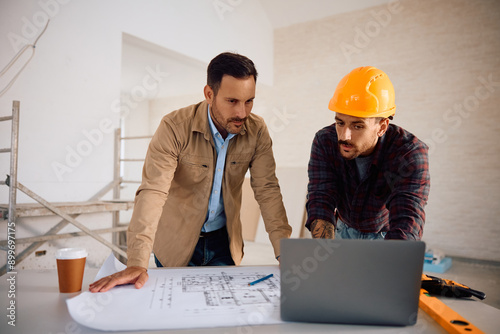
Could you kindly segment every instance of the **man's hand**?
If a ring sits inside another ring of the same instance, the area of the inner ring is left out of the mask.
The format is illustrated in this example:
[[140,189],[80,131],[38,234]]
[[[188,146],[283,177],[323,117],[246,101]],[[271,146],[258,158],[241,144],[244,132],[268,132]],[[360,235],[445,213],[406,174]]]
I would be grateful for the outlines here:
[[334,229],[334,225],[331,223],[327,221],[319,219],[317,219],[312,222],[310,226],[311,228],[311,234],[313,238],[334,239],[335,234]]
[[139,289],[145,284],[149,277],[147,273],[147,269],[142,267],[135,266],[133,267],[129,267],[121,271],[116,273],[109,276],[104,277],[97,281],[89,285],[89,291],[94,292],[105,292],[117,285],[130,284],[134,284],[137,289]]

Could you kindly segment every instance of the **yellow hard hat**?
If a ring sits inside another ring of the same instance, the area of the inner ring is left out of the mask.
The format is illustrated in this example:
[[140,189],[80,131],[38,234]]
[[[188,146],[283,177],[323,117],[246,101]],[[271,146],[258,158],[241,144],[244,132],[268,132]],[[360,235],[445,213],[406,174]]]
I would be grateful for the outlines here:
[[342,79],[337,86],[334,94],[329,103],[329,109],[336,112],[357,117],[367,118],[374,117],[389,117],[395,115],[395,95],[394,88],[387,74],[375,67],[367,66],[357,68],[353,70]]

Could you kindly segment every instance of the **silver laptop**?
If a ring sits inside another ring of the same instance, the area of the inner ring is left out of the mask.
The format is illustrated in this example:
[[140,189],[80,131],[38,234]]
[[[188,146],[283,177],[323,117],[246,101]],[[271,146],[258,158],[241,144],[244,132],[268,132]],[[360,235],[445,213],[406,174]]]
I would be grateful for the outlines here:
[[425,249],[425,243],[420,241],[384,240],[336,240],[314,239],[282,239],[280,263],[281,279],[281,316],[283,321],[334,323],[374,325],[397,325],[402,326],[415,324],[417,319],[420,288]]

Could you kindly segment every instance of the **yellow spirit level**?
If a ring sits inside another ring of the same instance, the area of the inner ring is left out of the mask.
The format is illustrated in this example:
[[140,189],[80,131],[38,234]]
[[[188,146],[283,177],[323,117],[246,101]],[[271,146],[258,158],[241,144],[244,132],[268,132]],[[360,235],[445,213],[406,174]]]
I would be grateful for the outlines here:
[[419,307],[432,317],[435,320],[449,333],[458,334],[462,334],[466,333],[475,334],[484,333],[441,301],[435,297],[431,297],[426,290],[422,289],[419,300]]

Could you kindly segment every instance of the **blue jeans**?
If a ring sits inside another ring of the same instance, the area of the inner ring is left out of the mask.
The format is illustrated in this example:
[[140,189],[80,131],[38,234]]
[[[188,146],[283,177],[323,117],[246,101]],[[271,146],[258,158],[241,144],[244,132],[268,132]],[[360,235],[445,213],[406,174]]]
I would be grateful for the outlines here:
[[370,240],[379,239],[384,239],[386,232],[370,233],[364,233],[357,230],[348,226],[339,219],[337,219],[337,225],[335,229],[335,239],[372,239]]
[[[191,259],[187,266],[220,266],[235,265],[230,253],[228,236],[226,226],[216,231],[211,232],[207,234],[201,234],[198,241]],[[155,254],[155,262],[158,267],[164,267],[159,261]]]

